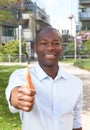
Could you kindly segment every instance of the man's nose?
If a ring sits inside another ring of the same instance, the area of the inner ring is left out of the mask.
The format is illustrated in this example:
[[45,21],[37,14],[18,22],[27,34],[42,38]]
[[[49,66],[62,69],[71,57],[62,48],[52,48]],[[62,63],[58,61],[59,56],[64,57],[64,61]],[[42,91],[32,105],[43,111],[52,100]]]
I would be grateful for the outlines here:
[[54,48],[54,45],[50,43],[51,44],[47,44],[47,48]]

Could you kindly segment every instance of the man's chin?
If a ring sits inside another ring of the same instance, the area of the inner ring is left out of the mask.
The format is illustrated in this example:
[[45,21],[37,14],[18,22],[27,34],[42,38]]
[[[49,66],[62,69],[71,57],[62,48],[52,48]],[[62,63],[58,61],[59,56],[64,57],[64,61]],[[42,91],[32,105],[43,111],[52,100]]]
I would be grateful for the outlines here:
[[54,62],[48,61],[50,62],[45,62],[45,66],[48,67],[53,67],[58,64],[55,63],[57,62]]

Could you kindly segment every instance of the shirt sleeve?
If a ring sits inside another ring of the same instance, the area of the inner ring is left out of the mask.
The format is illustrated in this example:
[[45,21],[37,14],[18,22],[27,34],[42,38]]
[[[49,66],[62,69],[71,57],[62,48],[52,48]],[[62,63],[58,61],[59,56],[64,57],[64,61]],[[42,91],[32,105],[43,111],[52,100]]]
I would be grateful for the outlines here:
[[11,105],[10,101],[10,97],[12,89],[16,87],[17,85],[18,87],[23,85],[21,84],[24,84],[25,80],[24,82],[23,73],[23,69],[19,69],[15,71],[11,74],[11,75],[9,79],[8,85],[5,92],[6,97],[9,107],[10,111],[13,113],[19,112],[19,109],[17,109]]
[[81,118],[82,107],[83,95],[83,89],[81,89],[80,95],[76,104],[74,108],[74,115],[73,124],[73,128],[78,128],[82,127],[82,123]]

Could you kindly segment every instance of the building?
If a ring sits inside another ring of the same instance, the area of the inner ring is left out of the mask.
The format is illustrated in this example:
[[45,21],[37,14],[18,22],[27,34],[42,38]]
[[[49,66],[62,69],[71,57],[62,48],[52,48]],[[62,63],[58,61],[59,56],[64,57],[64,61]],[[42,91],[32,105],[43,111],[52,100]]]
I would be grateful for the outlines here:
[[[6,42],[11,39],[11,40],[19,37],[17,35],[18,30],[17,32],[17,30],[19,25],[23,26],[22,27],[22,31],[24,32],[25,35],[25,31],[28,35],[29,30],[31,34],[28,39],[27,37],[26,40],[27,41],[33,41],[36,35],[36,32],[40,29],[46,26],[50,26],[50,19],[48,15],[46,13],[44,9],[39,8],[39,6],[35,3],[30,0],[17,0],[18,2],[10,7],[9,10],[14,17],[14,21],[10,23],[4,22],[3,22],[1,27],[0,25],[0,37],[2,37],[0,43],[2,43]],[[6,9],[6,6],[5,8],[3,7],[2,9]]]
[[20,30],[18,29],[22,28],[22,32],[21,34],[24,39],[25,39],[26,43],[26,52],[30,57],[34,57],[33,54],[34,56],[33,42],[36,36],[37,31],[38,31],[42,28],[46,26],[51,26],[50,23],[50,19],[49,14],[48,16],[44,9],[41,9],[36,3],[31,1],[32,0],[17,0],[17,2],[10,7],[12,8],[9,8],[11,13],[14,17],[14,22],[12,23],[7,24],[7,22],[3,23],[2,22],[2,26],[0,26],[0,44],[6,44],[4,43],[10,40],[17,39],[19,39],[19,34]]
[[86,30],[84,31],[90,30],[90,0],[79,0],[79,18],[80,24],[79,22],[80,27],[80,30]]
[[[46,13],[44,9],[39,8],[39,6],[35,3],[30,0],[25,0],[24,2],[23,0],[24,9],[22,13],[22,20],[27,22],[24,23],[26,24],[22,24],[24,35],[25,33],[30,34],[32,35],[29,35],[31,37],[28,37],[28,35],[26,36],[29,38],[26,38],[26,41],[30,40],[28,41],[33,41],[35,39],[37,31],[46,26],[50,26],[50,19],[48,15]],[[30,33],[29,32],[30,30]]]
[[22,21],[24,21],[24,24],[22,24],[23,31],[23,35],[26,42],[26,52],[33,60],[34,55],[33,42],[36,36],[37,32],[41,29],[46,26],[51,26],[50,23],[50,19],[49,15],[47,15],[44,9],[42,9],[35,3],[30,0],[24,0],[23,3],[23,8],[22,17]]

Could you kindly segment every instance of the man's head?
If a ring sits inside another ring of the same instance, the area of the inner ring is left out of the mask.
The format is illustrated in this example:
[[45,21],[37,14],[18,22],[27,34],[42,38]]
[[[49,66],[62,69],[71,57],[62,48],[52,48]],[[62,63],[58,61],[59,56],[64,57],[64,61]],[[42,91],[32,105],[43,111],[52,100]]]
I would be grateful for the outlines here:
[[36,45],[35,50],[37,54],[39,63],[42,67],[51,67],[56,66],[58,65],[58,61],[60,57],[62,50],[62,39],[61,35],[58,30],[54,29],[56,28],[46,27],[48,28],[45,28],[38,32],[36,39]]
[[52,27],[46,27],[41,29],[40,29],[37,34],[36,38],[36,42],[37,42],[38,36],[42,34],[41,33],[49,31],[55,31],[60,38],[61,42],[62,41],[62,37],[59,31],[59,30],[56,29]]

